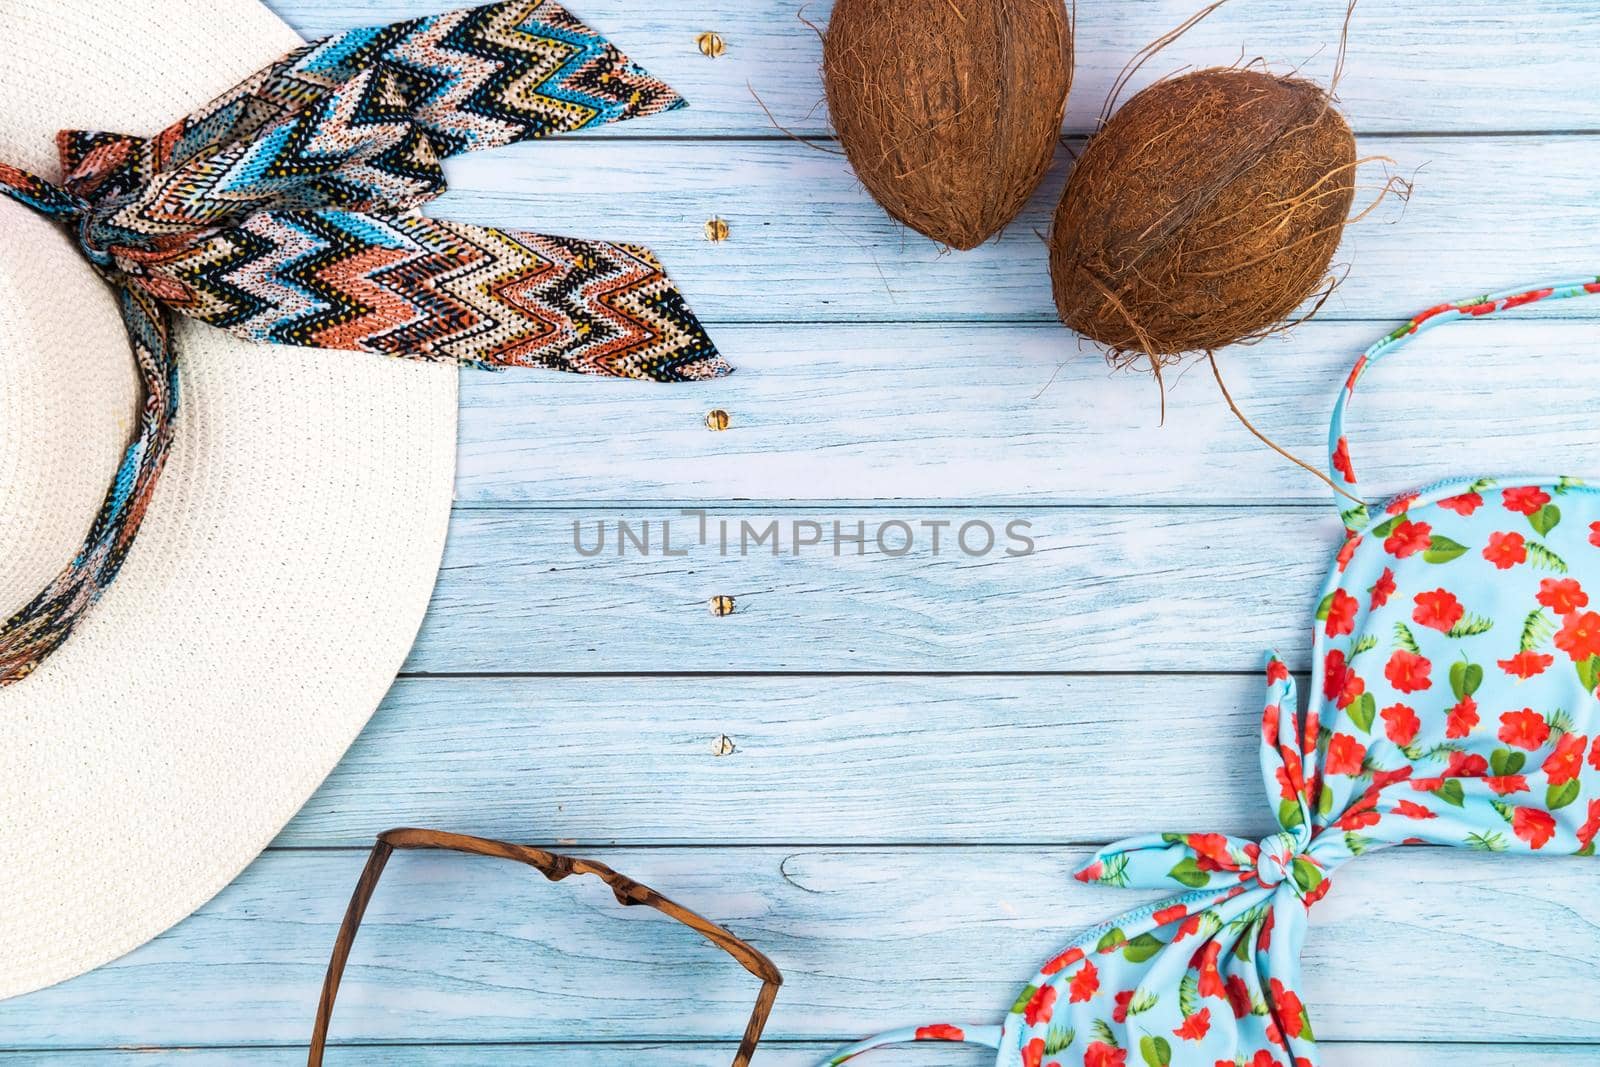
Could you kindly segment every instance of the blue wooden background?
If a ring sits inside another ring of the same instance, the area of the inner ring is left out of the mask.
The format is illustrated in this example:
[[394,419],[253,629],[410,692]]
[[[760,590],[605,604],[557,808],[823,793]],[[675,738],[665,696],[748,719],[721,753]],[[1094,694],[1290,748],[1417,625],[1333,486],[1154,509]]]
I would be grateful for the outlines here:
[[[817,71],[820,46],[789,0],[572,0],[576,10],[694,101],[688,112],[460,161],[441,213],[467,220],[645,242],[657,249],[741,372],[721,383],[669,389],[532,374],[464,377],[458,507],[434,605],[406,672],[350,756],[267,854],[192,919],[111,967],[0,1007],[0,1058],[12,1065],[291,1064],[302,1058],[320,979],[346,899],[375,831],[408,822],[557,845],[601,857],[748,936],[788,975],[759,1063],[798,1067],[839,1042],[888,1025],[997,1019],[1027,975],[1075,933],[1138,900],[1071,882],[1069,868],[1098,842],[1151,829],[1268,830],[1253,750],[1260,651],[1274,645],[1307,668],[1307,615],[1338,530],[1319,485],[1256,445],[1230,418],[1203,371],[1172,382],[1165,427],[1148,377],[1114,373],[1052,320],[1042,231],[1070,154],[1005,236],[970,254],[948,254],[881,217],[839,158],[775,132],[748,87],[793,131],[831,148]],[[1355,353],[1394,321],[1442,298],[1600,269],[1600,23],[1593,0],[1416,0],[1358,8],[1341,97],[1364,148],[1417,186],[1350,233],[1340,257],[1351,274],[1321,318],[1287,338],[1224,354],[1232,389],[1268,434],[1314,458],[1337,386]],[[656,916],[622,912],[592,885],[550,885],[506,865],[408,856],[395,862],[361,934],[335,1020],[336,1064],[724,1064],[755,989],[746,975]],[[1405,850],[1352,863],[1313,915],[1306,987],[1331,1066],[1563,1067],[1600,1060],[1600,869],[1591,863]],[[1354,430],[1368,484],[1396,489],[1446,473],[1595,468],[1596,308],[1540,308],[1527,316],[1439,333],[1368,388]],[[1039,552],[1029,558],[912,554],[583,559],[571,547],[573,521],[682,519],[682,506],[750,522],[1031,521]],[[1239,0],[1150,64],[1149,74],[1258,56],[1327,77],[1343,0]],[[1083,0],[1070,134],[1084,133],[1124,58],[1193,11],[1194,0]],[[305,36],[428,12],[428,0],[277,0],[272,6]],[[882,1055],[885,1064],[979,1065],[977,1050],[919,1048]],[[703,57],[694,38],[721,32],[727,55]],[[710,217],[728,220],[729,241],[704,240]],[[717,406],[732,416],[723,434],[702,425]],[[732,616],[706,610],[712,595],[734,596]]]

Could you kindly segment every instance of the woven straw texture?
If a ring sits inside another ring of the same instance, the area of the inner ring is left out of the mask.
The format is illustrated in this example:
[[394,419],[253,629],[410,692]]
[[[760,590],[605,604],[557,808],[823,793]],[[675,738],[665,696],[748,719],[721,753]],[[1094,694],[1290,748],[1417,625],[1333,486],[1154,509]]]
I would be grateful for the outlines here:
[[[0,693],[0,998],[50,985],[120,956],[180,920],[233,879],[306,800],[371,715],[401,664],[422,618],[442,551],[452,493],[457,370],[369,355],[249,345],[204,325],[180,322],[175,332],[183,366],[177,440],[142,532],[118,580],[65,646],[31,677]],[[63,233],[18,205],[0,202],[0,615],[16,610],[65,564],[82,541],[130,434],[136,397],[131,355],[110,295]],[[110,9],[95,0],[0,0],[8,57],[0,69],[0,160],[56,176],[54,132],[67,126],[147,135],[299,43],[294,33],[253,0],[129,0]]]

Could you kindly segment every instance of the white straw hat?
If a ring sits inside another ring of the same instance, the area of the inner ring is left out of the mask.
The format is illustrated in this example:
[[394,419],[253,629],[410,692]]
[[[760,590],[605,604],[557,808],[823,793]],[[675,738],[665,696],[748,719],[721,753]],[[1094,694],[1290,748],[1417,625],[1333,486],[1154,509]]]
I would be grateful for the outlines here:
[[[335,764],[381,700],[415,636],[437,571],[451,505],[457,369],[357,353],[253,345],[187,320],[176,325],[182,396],[173,449],[140,534],[118,578],[63,646],[30,677],[0,693],[0,998],[64,980],[123,954],[180,920],[228,883],[280,830]],[[62,569],[82,544],[134,427],[138,386],[127,336],[110,292],[63,229],[19,204],[0,199],[0,620],[20,607]],[[124,0],[112,15],[96,0],[0,0],[8,54],[0,69],[0,160],[50,177],[59,173],[53,135],[64,127],[150,135],[300,43],[295,33],[253,0]]]

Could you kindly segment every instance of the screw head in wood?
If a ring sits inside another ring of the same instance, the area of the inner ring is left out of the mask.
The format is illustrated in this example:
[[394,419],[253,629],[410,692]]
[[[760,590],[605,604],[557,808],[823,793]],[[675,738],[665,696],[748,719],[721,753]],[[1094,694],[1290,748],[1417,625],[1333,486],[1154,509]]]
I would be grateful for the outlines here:
[[720,217],[713,217],[705,223],[704,233],[707,240],[714,243],[721,243],[729,238],[731,231],[728,222]]
[[722,36],[715,32],[707,31],[699,34],[696,39],[698,47],[702,54],[710,58],[717,58],[726,53],[726,43]]
[[735,601],[733,597],[725,595],[717,595],[710,598],[709,606],[711,613],[715,616],[722,617],[732,614],[735,609]]
[[718,432],[727,430],[731,422],[731,417],[727,411],[719,408],[708,411],[704,421],[707,428]]

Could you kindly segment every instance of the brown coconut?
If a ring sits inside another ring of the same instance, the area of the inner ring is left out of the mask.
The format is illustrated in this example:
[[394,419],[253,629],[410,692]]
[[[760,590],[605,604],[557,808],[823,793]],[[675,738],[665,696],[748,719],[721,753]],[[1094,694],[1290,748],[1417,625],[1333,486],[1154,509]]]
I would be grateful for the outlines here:
[[1157,368],[1184,353],[1206,352],[1267,335],[1323,287],[1353,201],[1357,157],[1354,135],[1324,89],[1313,82],[1255,70],[1223,69],[1196,72],[1155,84],[1130,99],[1091,141],[1076,165],[1055,216],[1051,245],[1052,291],[1063,322],[1109,349],[1114,361],[1147,356]]
[[833,123],[853,169],[869,191],[891,216],[937,241],[961,250],[977,246],[1017,216],[1048,170],[1059,136],[1072,76],[1071,30],[1062,0],[836,0],[824,45],[824,81]]

